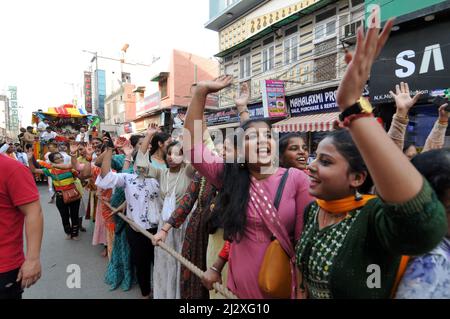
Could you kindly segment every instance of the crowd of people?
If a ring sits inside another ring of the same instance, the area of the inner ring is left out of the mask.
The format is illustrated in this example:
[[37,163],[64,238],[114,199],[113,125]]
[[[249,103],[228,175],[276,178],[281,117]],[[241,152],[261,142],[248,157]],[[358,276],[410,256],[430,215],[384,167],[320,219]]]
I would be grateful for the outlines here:
[[[355,54],[347,53],[348,68],[337,92],[337,101],[342,113],[336,128],[319,143],[314,161],[310,160],[305,138],[299,133],[288,134],[278,139],[267,120],[250,120],[247,108],[249,94],[247,84],[242,85],[236,105],[241,121],[240,129],[222,139],[211,137],[204,121],[206,96],[230,86],[233,80],[230,75],[196,83],[185,120],[184,133],[174,138],[152,124],[144,135],[135,134],[129,139],[112,137],[108,134],[91,138],[84,127],[70,142],[55,143],[57,136],[49,126],[39,123],[40,141],[47,143],[48,151],[44,161],[37,161],[32,150],[32,127],[22,132],[19,143],[1,146],[0,171],[8,171],[0,180],[0,283],[26,275],[28,286],[40,278],[40,265],[36,264],[42,231],[40,206],[36,203],[31,214],[22,205],[37,202],[36,191],[30,181],[31,173],[48,176],[50,196],[55,198],[66,240],[79,240],[83,218],[95,221],[92,244],[105,246],[104,254],[109,260],[104,280],[113,289],[120,288],[126,291],[137,281],[143,298],[166,299],[195,299],[224,298],[212,289],[215,282],[224,283],[237,297],[248,299],[283,298],[450,298],[450,149],[443,147],[449,116],[444,103],[439,110],[439,116],[420,155],[415,147],[404,144],[409,111],[420,96],[411,96],[407,83],[400,83],[391,93],[397,108],[389,133],[376,121],[361,95],[372,65],[388,38],[393,22],[389,20],[380,34],[378,28],[369,28],[366,35],[359,29]],[[21,227],[24,215],[26,219],[27,255],[10,258],[6,253],[23,245],[17,229],[14,238],[6,238],[5,226]],[[162,241],[205,272],[200,279],[159,246]],[[21,289],[16,285],[14,289],[0,287],[0,297],[20,295]],[[152,241],[135,227],[118,216],[119,211],[153,236]],[[368,279],[373,264],[380,268],[380,277],[371,284]],[[13,170],[25,176],[19,186],[11,182]],[[31,190],[27,199],[18,191],[22,183]],[[277,251],[284,258],[269,259]]]

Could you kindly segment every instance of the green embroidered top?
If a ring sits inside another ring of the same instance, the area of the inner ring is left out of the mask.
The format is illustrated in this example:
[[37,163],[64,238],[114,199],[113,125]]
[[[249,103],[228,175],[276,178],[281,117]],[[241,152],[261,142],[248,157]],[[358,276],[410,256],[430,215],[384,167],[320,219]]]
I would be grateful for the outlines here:
[[447,222],[444,208],[427,182],[425,180],[422,190],[415,198],[406,203],[395,205],[386,204],[379,198],[371,200],[363,208],[350,212],[345,219],[334,225],[319,230],[318,219],[319,206],[314,202],[305,209],[305,225],[301,239],[296,246],[296,254],[297,264],[303,276],[303,284],[308,291],[309,298],[389,298],[393,287],[401,256],[406,255],[420,255],[433,249],[442,240],[447,230]]

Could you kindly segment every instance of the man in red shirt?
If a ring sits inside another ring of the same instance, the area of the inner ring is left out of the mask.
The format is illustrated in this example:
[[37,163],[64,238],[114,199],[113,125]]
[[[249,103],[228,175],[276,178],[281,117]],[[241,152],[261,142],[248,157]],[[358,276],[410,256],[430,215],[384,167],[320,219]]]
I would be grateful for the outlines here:
[[[21,299],[24,288],[28,288],[36,282],[41,276],[40,251],[43,232],[43,219],[38,190],[29,169],[20,163],[4,155],[0,154],[0,275],[0,299]],[[23,229],[24,223],[27,245],[27,252],[24,256],[23,237]]]

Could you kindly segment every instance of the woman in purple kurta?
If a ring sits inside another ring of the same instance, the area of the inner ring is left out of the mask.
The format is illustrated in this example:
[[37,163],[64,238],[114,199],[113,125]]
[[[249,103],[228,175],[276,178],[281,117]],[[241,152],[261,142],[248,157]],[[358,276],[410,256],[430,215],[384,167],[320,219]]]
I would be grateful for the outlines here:
[[[217,208],[224,220],[224,235],[231,243],[229,260],[228,288],[240,298],[256,299],[269,298],[259,287],[258,276],[265,253],[274,235],[280,242],[283,248],[291,259],[292,288],[295,286],[294,259],[293,248],[302,231],[304,208],[312,199],[308,193],[309,181],[305,173],[294,168],[289,171],[278,210],[274,206],[277,191],[286,169],[274,166],[275,150],[274,141],[271,136],[270,127],[265,121],[250,121],[241,126],[246,133],[236,140],[241,147],[236,157],[226,161],[211,152],[203,145],[201,132],[196,132],[194,122],[202,119],[207,94],[216,92],[231,84],[231,78],[223,77],[213,81],[201,82],[197,84],[185,121],[185,127],[190,133],[190,146],[187,142],[188,138],[184,139],[186,149],[191,149],[191,161],[193,166],[215,186],[220,190]],[[291,297],[295,297],[295,291],[292,289]]]

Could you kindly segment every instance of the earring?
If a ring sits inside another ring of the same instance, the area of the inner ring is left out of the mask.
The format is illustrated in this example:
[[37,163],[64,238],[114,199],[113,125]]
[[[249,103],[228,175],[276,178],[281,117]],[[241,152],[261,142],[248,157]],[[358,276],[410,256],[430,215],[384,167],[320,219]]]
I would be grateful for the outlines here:
[[361,201],[363,198],[362,194],[359,193],[358,190],[355,190],[355,201]]

